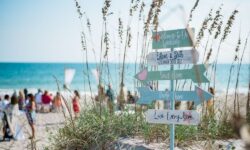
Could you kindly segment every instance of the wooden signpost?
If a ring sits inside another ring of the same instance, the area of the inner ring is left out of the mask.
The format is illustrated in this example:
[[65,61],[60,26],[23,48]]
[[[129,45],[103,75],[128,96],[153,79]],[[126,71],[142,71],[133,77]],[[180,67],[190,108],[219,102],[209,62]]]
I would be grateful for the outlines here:
[[200,123],[200,118],[198,113],[196,111],[192,110],[162,110],[148,109],[145,114],[146,116],[146,121],[150,123],[163,124],[172,124],[189,125],[198,125],[199,121]]
[[[213,95],[196,86],[195,89],[195,91],[174,91],[176,92],[170,91],[154,91],[152,90],[148,87],[139,87],[137,88],[140,95],[140,97],[137,103],[140,104],[151,104],[153,101],[158,100],[170,101],[170,99],[174,99],[177,101],[194,101],[194,102],[196,106],[200,104],[201,102],[206,101],[207,101],[213,97]],[[174,94],[174,98],[173,96]]]
[[[146,69],[141,71],[134,77],[143,82],[151,81],[156,80],[170,80],[170,91],[153,91],[146,87],[139,87],[138,90],[140,94],[140,98],[137,103],[145,104],[149,104],[153,101],[157,99],[165,100],[166,101],[170,100],[171,104],[171,110],[153,110],[149,109],[146,113],[146,118],[149,123],[169,124],[170,128],[170,150],[174,150],[175,128],[175,124],[192,125],[197,125],[199,122],[199,115],[196,111],[180,110],[175,110],[175,100],[185,101],[194,101],[196,105],[200,104],[204,100],[206,101],[212,97],[212,95],[198,87],[195,88],[195,91],[174,91],[174,80],[187,79],[192,79],[193,82],[198,83],[205,82],[209,82],[207,78],[203,74],[206,69],[204,65],[195,65],[190,69],[178,70],[174,70],[174,64],[189,64],[193,63],[196,64],[198,60],[198,52],[195,50],[178,51],[174,51],[173,48],[186,47],[192,47],[192,42],[193,34],[190,35],[186,29],[180,29],[176,30],[172,30],[157,32],[153,32],[153,37],[152,48],[155,49],[171,48],[171,51],[165,52],[157,52],[151,53],[147,55],[147,59],[148,65],[163,65],[170,64],[170,71],[149,71]],[[194,32],[194,28],[190,29]]]
[[198,83],[198,77],[195,75],[198,75],[194,72],[197,70],[201,73],[198,74],[200,75],[199,77],[200,81],[204,83],[208,83],[209,81],[204,75],[204,71],[205,73],[206,69],[205,65],[201,64],[203,65],[194,65],[191,69],[175,70],[174,72],[170,70],[171,71],[147,71],[147,69],[145,69],[137,74],[136,76],[134,77],[143,82],[145,82],[155,80],[176,80],[187,79],[191,79],[194,83]]
[[[152,35],[153,40],[152,44],[152,48],[155,49],[171,48],[178,47],[188,47],[192,46],[192,42],[189,36],[190,36],[187,31],[187,29],[178,29],[176,30],[172,30],[156,32],[153,32],[153,37]],[[194,28],[190,29],[194,32]],[[192,36],[191,38],[193,38]]]
[[177,51],[159,52],[153,52],[148,54],[147,57],[147,61],[148,65],[157,65],[174,64],[191,64],[198,61],[199,55],[197,51],[198,50],[179,50],[181,51]]

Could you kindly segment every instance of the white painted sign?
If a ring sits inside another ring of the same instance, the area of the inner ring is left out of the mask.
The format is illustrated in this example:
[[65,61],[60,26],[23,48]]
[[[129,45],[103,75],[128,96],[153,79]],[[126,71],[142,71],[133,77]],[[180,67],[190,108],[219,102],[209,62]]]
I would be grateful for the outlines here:
[[192,110],[161,110],[150,109],[145,112],[146,117],[146,121],[149,123],[162,124],[172,124],[189,125],[195,125],[199,124],[200,120],[199,114],[196,111]]
[[199,59],[199,55],[197,51],[198,50],[178,50],[180,51],[176,51],[158,52],[153,52],[148,54],[147,57],[147,61],[149,65],[155,65],[172,64],[188,64],[197,63],[198,59]]

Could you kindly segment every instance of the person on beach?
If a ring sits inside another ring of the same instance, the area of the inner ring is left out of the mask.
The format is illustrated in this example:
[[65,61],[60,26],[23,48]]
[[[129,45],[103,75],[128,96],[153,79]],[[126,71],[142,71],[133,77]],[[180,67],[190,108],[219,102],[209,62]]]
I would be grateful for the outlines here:
[[19,110],[23,110],[25,102],[25,96],[23,91],[21,90],[19,91],[18,102]]
[[127,93],[127,98],[128,104],[132,104],[136,102],[135,101],[133,95],[132,96],[131,91],[128,90]]
[[42,107],[42,94],[43,96],[42,91],[41,89],[38,89],[38,91],[35,95],[36,109],[37,112],[40,112]]
[[35,130],[36,114],[36,108],[35,99],[33,95],[34,94],[28,94],[28,104],[26,106],[26,114],[28,121],[28,122],[30,126],[32,131],[32,136],[28,139],[34,139],[35,137]]
[[4,139],[6,130],[5,131],[6,119],[6,115],[5,110],[6,106],[9,104],[9,95],[6,94],[4,97],[4,99],[0,101],[0,130],[1,130],[3,135],[3,139]]
[[76,89],[74,92],[74,96],[72,100],[73,109],[75,117],[76,118],[78,118],[80,114],[80,103],[79,105],[80,95],[79,93]]
[[1,104],[1,108],[5,109],[6,106],[10,103],[9,100],[10,98],[8,94],[7,93],[4,97],[4,100],[2,100],[0,106]]
[[28,98],[28,91],[26,87],[23,91],[24,92],[25,100],[29,99]]
[[15,91],[11,97],[11,102],[7,105],[5,110],[7,122],[8,122],[8,126],[10,131],[10,136],[8,137],[11,137],[15,139],[16,136],[19,131],[16,131],[18,123],[19,108],[18,101],[18,97],[16,93]]
[[107,101],[110,113],[111,114],[112,114],[114,110],[113,111],[114,101],[114,92],[112,88],[112,85],[110,84],[109,83],[108,88],[106,92],[106,95],[108,99]]
[[50,112],[50,107],[51,105],[50,104],[52,100],[52,99],[47,90],[45,90],[44,94],[42,96],[42,112]]
[[61,96],[59,92],[57,92],[55,97],[54,98],[53,103],[53,107],[56,113],[57,112],[61,112],[62,104]]
[[[213,109],[213,99],[211,99],[207,101],[207,109],[209,114],[213,114],[214,110]],[[213,87],[209,87],[208,91],[213,95],[215,95],[215,92]]]

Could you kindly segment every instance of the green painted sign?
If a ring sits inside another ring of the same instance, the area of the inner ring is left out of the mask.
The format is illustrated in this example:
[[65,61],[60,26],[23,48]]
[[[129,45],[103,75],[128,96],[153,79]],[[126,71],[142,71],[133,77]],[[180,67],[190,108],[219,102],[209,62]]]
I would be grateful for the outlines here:
[[187,69],[171,71],[147,71],[147,69],[145,69],[137,74],[136,73],[135,78],[143,82],[145,82],[155,80],[173,80],[190,79],[196,83],[200,82],[204,83],[208,83],[209,81],[204,75],[205,70],[206,72],[206,68],[204,64],[199,64],[201,65],[192,65],[194,66],[190,69]]
[[[153,40],[152,44],[152,48],[155,49],[171,48],[178,47],[191,47],[192,45],[192,44],[191,40],[187,31],[187,29],[180,29],[176,30],[171,30],[165,31],[153,32],[153,37],[152,35]],[[192,35],[194,35],[194,29],[195,28],[191,28],[191,30],[193,33]],[[192,39],[194,38],[192,37],[191,37]]]

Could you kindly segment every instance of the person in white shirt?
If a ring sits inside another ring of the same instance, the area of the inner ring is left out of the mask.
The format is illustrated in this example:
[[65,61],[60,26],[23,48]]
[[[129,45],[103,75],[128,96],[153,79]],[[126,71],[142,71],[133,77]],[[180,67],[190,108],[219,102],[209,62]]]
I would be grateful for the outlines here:
[[36,109],[38,112],[41,111],[42,103],[42,94],[43,94],[41,90],[42,89],[38,89],[38,91],[35,95]]

